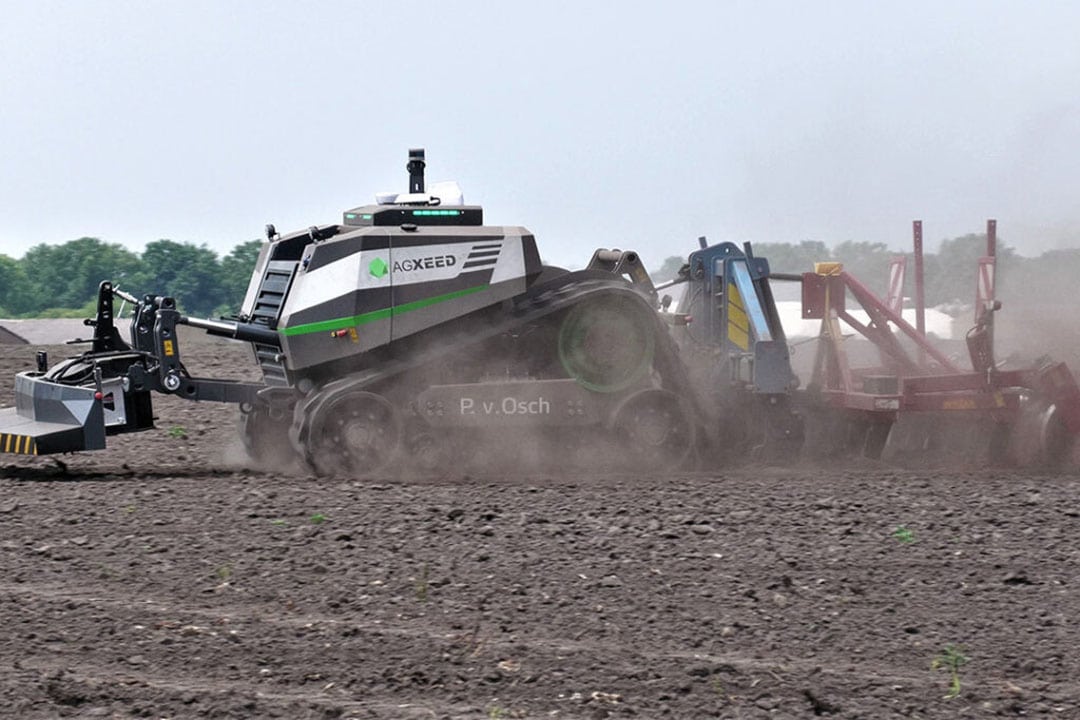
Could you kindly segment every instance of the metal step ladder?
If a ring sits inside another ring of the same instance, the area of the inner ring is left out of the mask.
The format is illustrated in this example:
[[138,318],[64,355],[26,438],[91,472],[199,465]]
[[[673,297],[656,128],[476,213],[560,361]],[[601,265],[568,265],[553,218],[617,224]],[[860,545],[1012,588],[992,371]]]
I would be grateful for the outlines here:
[[[279,260],[269,262],[257,292],[254,306],[249,322],[263,324],[276,329],[284,301],[296,271],[298,263],[292,260]],[[288,386],[288,380],[280,347],[253,343],[256,360],[262,370],[265,382],[271,386]]]

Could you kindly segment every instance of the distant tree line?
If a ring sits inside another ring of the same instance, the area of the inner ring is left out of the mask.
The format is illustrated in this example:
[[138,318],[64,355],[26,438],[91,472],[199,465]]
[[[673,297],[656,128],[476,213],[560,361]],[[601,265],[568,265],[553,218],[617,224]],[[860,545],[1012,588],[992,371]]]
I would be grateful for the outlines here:
[[[762,243],[751,246],[755,256],[768,259],[771,271],[779,273],[800,273],[813,271],[815,262],[841,262],[846,270],[880,297],[886,294],[888,264],[891,258],[902,253],[892,251],[884,243],[844,242],[831,248],[819,241],[804,241],[800,243]],[[1050,251],[1037,258],[1022,257],[998,237],[996,253],[997,294],[999,298],[1015,297],[1026,293],[1047,296],[1059,292],[1072,297],[1075,278],[1080,277],[1080,249]],[[927,305],[932,306],[954,303],[971,304],[975,296],[977,260],[986,253],[986,234],[971,234],[942,241],[936,254],[924,251],[924,286]],[[686,257],[668,257],[653,274],[656,283],[672,279],[686,261]],[[908,253],[905,293],[914,295],[914,262],[912,254]]]
[[40,244],[30,249],[22,258],[16,259],[0,254],[0,317],[39,317],[92,316],[95,310],[98,284],[107,279],[135,296],[151,293],[175,297],[182,311],[194,315],[210,316],[232,313],[240,307],[262,241],[254,240],[239,245],[222,257],[206,247],[164,239],[149,243],[142,253],[136,253],[121,245],[104,242],[96,238],[85,237],[57,245]]
[[[86,237],[56,245],[38,244],[17,260],[0,253],[0,317],[52,317],[93,315],[98,284],[106,279],[137,296],[147,293],[173,296],[185,313],[210,317],[235,312],[240,306],[262,241],[242,242],[223,257],[206,247],[164,239],[149,243],[141,253],[95,238]],[[836,261],[879,296],[886,292],[888,260],[896,254],[881,243],[845,241],[831,248],[819,240],[796,243],[763,243],[752,246],[756,256],[767,258],[774,273],[799,273],[812,271],[816,262]],[[997,250],[998,297],[1005,298],[1035,294],[1043,297],[1072,298],[1075,278],[1080,277],[1080,249],[1050,251],[1037,258],[1024,258],[999,239]],[[986,235],[971,234],[941,242],[938,252],[924,254],[926,300],[929,306],[973,301],[977,259],[985,253]],[[660,282],[674,278],[687,257],[673,255],[652,272],[655,281]],[[914,264],[909,254],[906,293],[914,293]]]

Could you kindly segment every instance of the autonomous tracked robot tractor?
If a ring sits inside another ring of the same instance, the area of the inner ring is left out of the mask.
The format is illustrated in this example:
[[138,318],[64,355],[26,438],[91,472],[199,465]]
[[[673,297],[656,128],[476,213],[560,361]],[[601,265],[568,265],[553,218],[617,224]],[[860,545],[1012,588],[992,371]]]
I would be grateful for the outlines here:
[[[148,295],[140,299],[102,282],[91,350],[51,367],[40,353],[37,370],[17,375],[16,407],[0,411],[0,451],[43,454],[104,448],[107,435],[153,427],[152,393],[240,404],[242,438],[253,458],[276,463],[296,458],[320,474],[371,475],[403,469],[440,473],[488,466],[497,455],[516,466],[526,458],[544,465],[593,464],[605,468],[674,468],[712,451],[739,448],[782,454],[797,450],[802,438],[800,418],[790,410],[789,396],[796,383],[768,287],[768,263],[726,242],[694,252],[681,279],[692,287],[681,313],[659,313],[656,291],[636,252],[597,249],[586,269],[573,272],[543,265],[533,236],[524,227],[484,226],[481,207],[465,205],[455,183],[439,183],[426,191],[424,150],[411,150],[408,193],[377,195],[377,204],[346,211],[342,221],[280,236],[270,225],[240,312],[226,321],[183,317],[173,298]],[[264,382],[244,383],[189,376],[182,362],[176,330],[182,324],[251,343]],[[124,340],[113,323],[114,295],[134,305],[129,341]]]

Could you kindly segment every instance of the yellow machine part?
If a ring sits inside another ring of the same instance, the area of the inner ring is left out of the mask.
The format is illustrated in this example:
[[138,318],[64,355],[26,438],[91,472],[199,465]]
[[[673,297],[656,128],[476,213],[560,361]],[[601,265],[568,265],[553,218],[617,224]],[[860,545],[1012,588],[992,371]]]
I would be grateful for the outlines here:
[[5,433],[0,433],[0,452],[28,455],[38,455],[35,438],[29,436]]
[[743,351],[749,350],[749,320],[741,297],[733,282],[728,288],[728,339]]

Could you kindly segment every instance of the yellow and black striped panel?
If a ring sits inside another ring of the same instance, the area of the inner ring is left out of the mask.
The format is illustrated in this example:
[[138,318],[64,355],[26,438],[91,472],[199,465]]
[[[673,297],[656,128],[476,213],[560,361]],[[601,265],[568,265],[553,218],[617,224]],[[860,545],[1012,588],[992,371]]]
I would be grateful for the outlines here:
[[741,298],[735,285],[731,282],[728,286],[728,337],[731,342],[744,351],[748,350],[750,337],[749,320]]
[[32,437],[23,435],[4,433],[0,433],[0,452],[29,455],[38,455],[36,440]]

